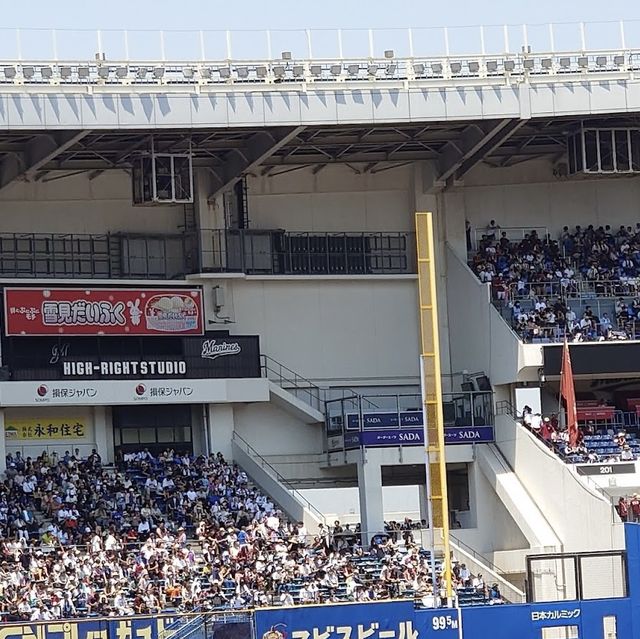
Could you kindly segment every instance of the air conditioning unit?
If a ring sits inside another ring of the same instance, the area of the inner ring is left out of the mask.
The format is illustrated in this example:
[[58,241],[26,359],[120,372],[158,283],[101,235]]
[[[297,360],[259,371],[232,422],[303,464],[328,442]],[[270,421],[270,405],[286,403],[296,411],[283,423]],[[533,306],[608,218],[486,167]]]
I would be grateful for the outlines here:
[[153,143],[151,151],[138,154],[133,161],[132,183],[133,189],[133,205],[156,205],[176,203],[193,203],[193,165],[191,152],[181,153],[159,153],[154,150]]

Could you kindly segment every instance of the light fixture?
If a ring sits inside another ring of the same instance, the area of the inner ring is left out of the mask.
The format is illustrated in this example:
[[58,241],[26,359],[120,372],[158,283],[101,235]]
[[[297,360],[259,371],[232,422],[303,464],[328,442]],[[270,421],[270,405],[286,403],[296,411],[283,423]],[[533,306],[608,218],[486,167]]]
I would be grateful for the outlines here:
[[498,66],[498,65],[497,61],[493,60],[489,61],[487,61],[486,66],[487,72],[493,73],[497,72]]
[[315,64],[310,66],[310,71],[313,76],[318,77],[322,74],[322,66],[317,64]]
[[394,50],[385,50],[384,53],[384,57],[387,59],[393,59],[394,57]]
[[625,56],[623,55],[615,55],[613,59],[615,64],[618,66],[623,66],[625,63]]
[[330,66],[330,71],[332,75],[337,76],[341,74],[342,70],[342,66],[338,64],[334,64]]
[[511,60],[505,60],[504,63],[504,67],[505,71],[510,72],[514,71],[515,67],[515,61]]
[[89,68],[87,67],[79,67],[78,70],[78,74],[79,78],[81,78],[85,79],[89,78],[90,72]]
[[4,67],[4,72],[5,78],[10,79],[11,79],[15,78],[16,74],[16,70],[14,66],[10,66],[8,67]]
[[153,71],[153,74],[156,79],[160,79],[164,77],[165,69],[162,67],[155,67]]
[[53,74],[51,67],[41,67],[40,71],[42,79],[51,79]]
[[375,64],[370,64],[367,69],[367,71],[369,76],[374,76],[377,74],[379,66]]
[[451,62],[450,65],[450,69],[452,73],[460,73],[462,68],[462,66],[460,62]]
[[421,63],[417,63],[413,65],[414,74],[418,76],[420,76],[424,75],[425,69],[425,65]]
[[139,79],[145,79],[147,74],[147,69],[144,67],[139,67],[136,74]]
[[[126,77],[128,74],[128,69],[125,67],[118,67],[115,72],[117,77],[121,79]],[[61,76],[63,70],[61,68]]]
[[231,75],[231,73],[230,68],[226,67],[219,68],[219,72],[220,78],[225,79],[229,79]]
[[282,78],[285,74],[286,69],[285,66],[281,65],[276,65],[274,66],[273,67],[273,74],[278,78]]
[[34,67],[30,66],[23,66],[22,69],[22,73],[25,78],[30,79],[34,77],[35,71]]
[[207,67],[203,67],[199,69],[199,74],[202,79],[210,79],[211,77],[211,69]]
[[550,58],[544,58],[541,60],[541,64],[542,68],[546,69],[550,69],[552,68],[553,60]]
[[260,66],[256,67],[256,75],[260,78],[265,78],[267,75],[267,68],[264,66]]
[[289,51],[283,51],[281,55],[282,60],[291,60],[292,58],[292,53]]
[[440,63],[432,63],[431,68],[432,72],[436,75],[441,75],[443,72],[443,65]]
[[395,74],[397,69],[397,65],[395,64],[391,64],[387,66],[385,71],[387,75],[393,75]]
[[349,64],[347,67],[347,71],[350,76],[357,76],[359,73],[360,68],[358,64]]
[[236,71],[238,78],[244,79],[248,78],[249,70],[247,67],[236,67]]
[[562,68],[569,68],[571,64],[571,59],[568,57],[562,57],[559,59],[559,63]]
[[535,61],[531,58],[527,58],[523,60],[523,68],[527,70],[531,70],[533,69],[535,65]]
[[304,67],[301,65],[294,65],[292,71],[294,76],[297,77],[302,77],[304,74]]
[[597,56],[596,58],[596,62],[597,66],[602,67],[606,66],[607,64],[607,57],[605,56]]
[[472,61],[468,63],[468,66],[470,73],[474,73],[474,74],[479,72],[479,63],[476,61]]
[[108,79],[110,71],[109,67],[106,67],[102,66],[98,68],[98,76],[102,79]]
[[588,67],[588,57],[584,56],[581,56],[577,58],[578,64],[581,68],[585,68]]
[[194,72],[193,68],[189,67],[183,67],[182,71],[184,78],[189,80],[193,78],[194,76]]

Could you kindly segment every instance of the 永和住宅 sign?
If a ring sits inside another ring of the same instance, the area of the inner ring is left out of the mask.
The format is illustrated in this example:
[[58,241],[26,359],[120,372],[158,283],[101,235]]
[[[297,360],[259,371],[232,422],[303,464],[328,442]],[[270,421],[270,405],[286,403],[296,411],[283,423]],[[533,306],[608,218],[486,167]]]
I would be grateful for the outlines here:
[[5,440],[33,440],[84,439],[87,435],[87,426],[84,421],[72,418],[56,418],[49,419],[47,418],[39,419],[20,419],[14,420],[6,418],[5,423]]
[[197,289],[102,289],[28,288],[6,288],[5,293],[5,328],[7,336],[91,335],[203,335],[203,320],[202,291]]

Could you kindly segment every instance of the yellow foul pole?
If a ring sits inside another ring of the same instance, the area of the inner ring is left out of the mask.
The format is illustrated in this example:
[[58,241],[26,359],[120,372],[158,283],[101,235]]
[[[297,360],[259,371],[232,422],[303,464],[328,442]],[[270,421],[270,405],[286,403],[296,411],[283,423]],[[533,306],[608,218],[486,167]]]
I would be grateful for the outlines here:
[[[452,598],[452,578],[449,542],[449,516],[445,452],[441,373],[439,341],[433,217],[431,212],[418,212],[415,217],[416,229],[419,310],[421,334],[421,372],[425,443],[428,506],[432,539],[432,557],[436,547],[443,552],[443,575],[447,599]],[[438,532],[442,539],[435,539]]]

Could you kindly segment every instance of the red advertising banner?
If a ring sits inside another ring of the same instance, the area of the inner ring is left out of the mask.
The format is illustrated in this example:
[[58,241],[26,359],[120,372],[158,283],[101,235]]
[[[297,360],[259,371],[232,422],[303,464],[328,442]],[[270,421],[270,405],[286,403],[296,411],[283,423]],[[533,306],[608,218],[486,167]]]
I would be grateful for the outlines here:
[[7,336],[84,335],[201,335],[204,331],[202,292],[198,289],[100,289],[6,288],[5,293],[5,330]]

